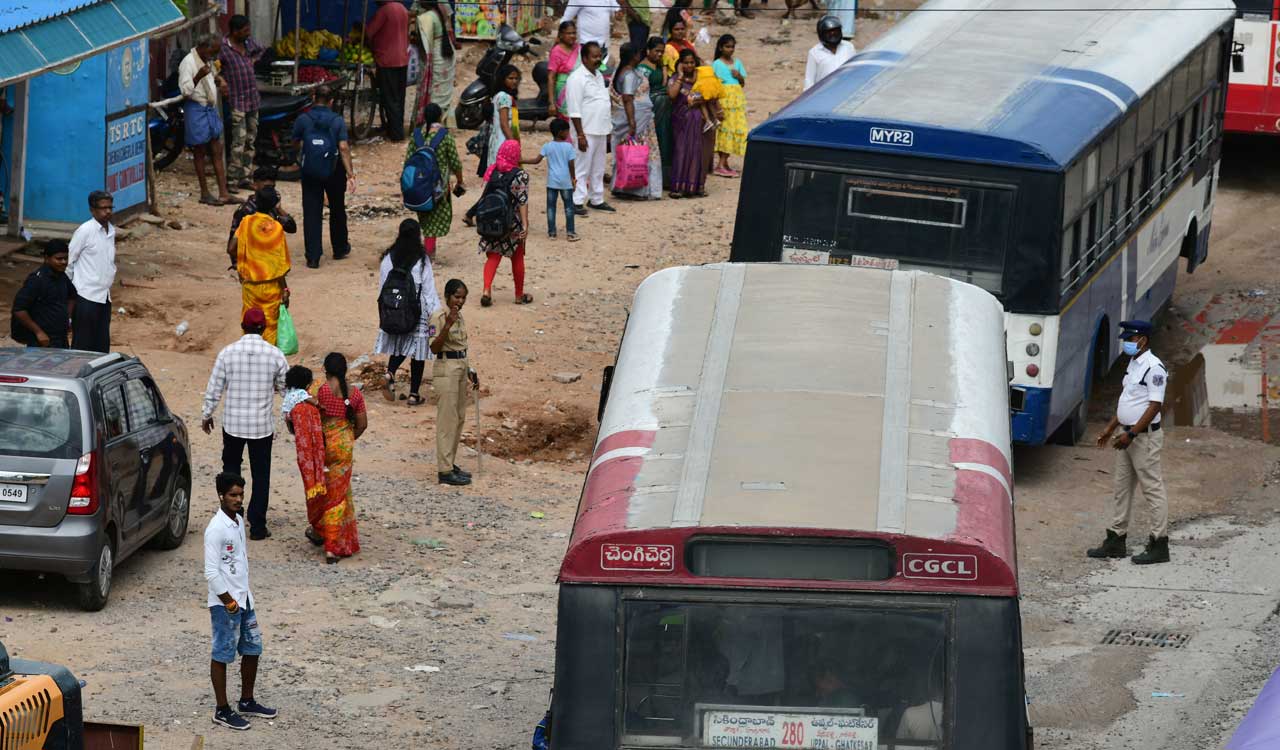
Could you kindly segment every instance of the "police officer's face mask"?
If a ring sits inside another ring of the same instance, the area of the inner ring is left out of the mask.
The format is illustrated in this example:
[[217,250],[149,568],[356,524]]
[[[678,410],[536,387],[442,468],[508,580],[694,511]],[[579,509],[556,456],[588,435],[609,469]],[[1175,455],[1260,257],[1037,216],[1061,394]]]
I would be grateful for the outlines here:
[[1130,356],[1136,356],[1140,350],[1140,344],[1135,340],[1127,340],[1122,342],[1122,350],[1125,355]]

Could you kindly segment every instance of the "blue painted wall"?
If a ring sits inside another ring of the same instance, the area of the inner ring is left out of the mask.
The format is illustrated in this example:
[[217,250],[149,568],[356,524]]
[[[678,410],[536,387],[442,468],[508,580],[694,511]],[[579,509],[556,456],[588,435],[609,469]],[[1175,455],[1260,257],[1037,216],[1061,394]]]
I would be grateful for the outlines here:
[[103,188],[105,169],[106,53],[83,60],[75,70],[65,74],[50,72],[32,79],[30,85],[25,183],[26,204],[24,210],[25,220],[79,223],[88,219],[87,193]]

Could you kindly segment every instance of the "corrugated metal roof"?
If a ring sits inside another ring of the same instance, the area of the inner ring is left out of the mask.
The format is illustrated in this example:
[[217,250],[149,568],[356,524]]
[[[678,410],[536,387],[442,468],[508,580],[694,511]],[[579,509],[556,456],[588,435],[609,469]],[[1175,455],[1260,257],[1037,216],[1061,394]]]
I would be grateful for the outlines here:
[[78,9],[103,2],[100,0],[30,0],[32,1],[0,5],[0,33],[7,33],[14,30],[69,13]]
[[182,21],[183,15],[170,0],[39,0],[15,6],[0,8],[0,86],[98,52]]

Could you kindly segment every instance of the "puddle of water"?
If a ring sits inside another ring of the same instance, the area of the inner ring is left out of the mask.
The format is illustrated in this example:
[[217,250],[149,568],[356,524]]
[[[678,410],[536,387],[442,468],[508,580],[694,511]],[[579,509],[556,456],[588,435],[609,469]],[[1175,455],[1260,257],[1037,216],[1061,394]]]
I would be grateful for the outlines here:
[[1268,370],[1280,370],[1280,344],[1269,346],[1259,334],[1263,327],[1234,325],[1214,343],[1204,347],[1189,361],[1174,368],[1167,399],[1175,425],[1209,426],[1244,437],[1280,445],[1280,420],[1274,412],[1280,409],[1280,374],[1270,374]]

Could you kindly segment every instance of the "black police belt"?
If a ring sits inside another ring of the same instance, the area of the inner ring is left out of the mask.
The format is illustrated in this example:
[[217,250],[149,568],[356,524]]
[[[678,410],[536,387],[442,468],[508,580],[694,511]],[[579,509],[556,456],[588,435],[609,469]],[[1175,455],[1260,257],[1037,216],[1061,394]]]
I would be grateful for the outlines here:
[[1149,432],[1158,432],[1161,428],[1161,423],[1151,423],[1144,430],[1138,431],[1132,430],[1132,425],[1122,425],[1123,431],[1138,434]]
[[461,351],[442,351],[439,356],[445,359],[464,359],[467,357],[467,353],[466,349]]

